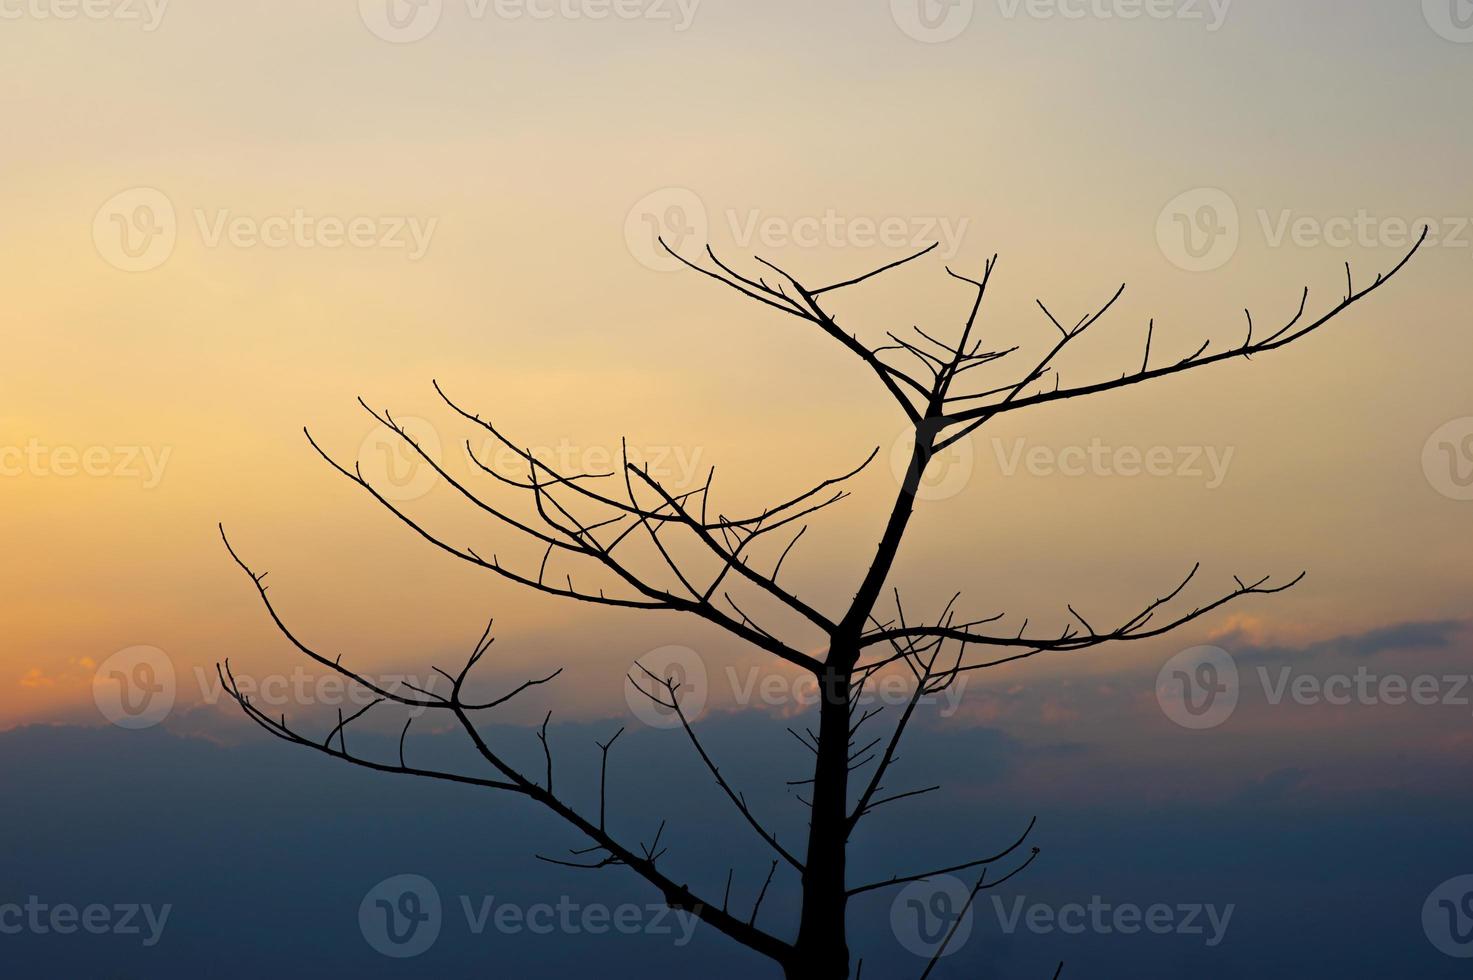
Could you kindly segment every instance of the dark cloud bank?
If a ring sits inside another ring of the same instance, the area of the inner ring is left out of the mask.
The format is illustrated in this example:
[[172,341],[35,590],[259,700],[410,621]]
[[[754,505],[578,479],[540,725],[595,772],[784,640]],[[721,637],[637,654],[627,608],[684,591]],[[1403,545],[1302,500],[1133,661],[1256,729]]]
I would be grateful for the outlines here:
[[[583,843],[526,802],[478,790],[351,769],[287,744],[253,736],[235,745],[159,731],[30,726],[0,735],[0,785],[5,787],[0,902],[172,906],[158,942],[143,935],[0,934],[4,977],[484,976],[744,979],[775,974],[761,961],[703,928],[681,946],[679,934],[500,931],[474,933],[461,905],[649,905],[655,896],[628,872],[562,870],[534,860]],[[1468,966],[1435,950],[1422,932],[1421,905],[1441,881],[1473,870],[1464,766],[1415,792],[1319,796],[1306,789],[1306,772],[1265,758],[1249,777],[1179,761],[1159,779],[1185,787],[1219,779],[1217,800],[1168,792],[1148,806],[1094,784],[1076,796],[1065,786],[1043,804],[1019,796],[1030,768],[1065,761],[1087,772],[1099,750],[1070,744],[1027,746],[990,728],[923,728],[906,754],[915,786],[944,777],[945,790],[877,814],[857,839],[855,882],[987,854],[1012,840],[1035,812],[1039,861],[978,908],[970,940],[932,975],[962,978],[1462,977]],[[667,819],[665,861],[678,877],[719,900],[728,866],[736,866],[732,905],[747,908],[767,865],[677,733],[630,729],[611,764],[610,821],[626,838],[649,837]],[[782,838],[797,841],[804,809],[781,784],[796,777],[802,749],[771,718],[717,716],[701,726],[712,751]],[[1219,943],[1206,934],[1005,932],[999,916],[1036,903],[1234,906]],[[432,949],[413,959],[388,959],[366,943],[357,920],[360,903],[377,881],[411,872],[432,880],[445,904],[441,932]],[[866,978],[917,977],[925,962],[898,944],[887,890],[856,900],[853,936]],[[606,738],[617,724],[555,726],[557,781],[586,807],[595,804],[596,738]],[[457,738],[430,734],[411,740],[417,762],[474,766]],[[774,929],[795,907],[792,882],[779,875],[759,920]],[[527,728],[489,729],[538,771],[541,751]],[[354,751],[392,758],[393,738],[359,733]],[[1411,761],[1435,777],[1440,763]]]

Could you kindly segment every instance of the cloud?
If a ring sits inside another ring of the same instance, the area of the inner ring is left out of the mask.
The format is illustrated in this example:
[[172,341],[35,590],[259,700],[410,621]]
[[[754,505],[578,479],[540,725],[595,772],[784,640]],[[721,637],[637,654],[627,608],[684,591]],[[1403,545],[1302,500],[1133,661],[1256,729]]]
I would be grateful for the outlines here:
[[[6,937],[7,976],[144,974],[164,978],[196,976],[201,955],[219,952],[221,978],[329,972],[388,978],[395,966],[364,942],[356,913],[367,891],[391,875],[415,872],[432,880],[445,902],[443,930],[423,969],[450,975],[484,972],[490,961],[506,976],[581,975],[592,962],[611,980],[690,975],[716,980],[749,978],[760,965],[735,945],[701,929],[688,950],[653,930],[632,936],[473,932],[461,910],[493,896],[499,904],[647,905],[660,897],[632,875],[597,876],[548,866],[531,856],[578,845],[565,827],[513,796],[363,772],[262,737],[235,747],[154,730],[33,726],[0,734],[0,783],[18,792],[0,817],[14,891],[52,902],[147,902],[177,906],[160,945],[148,951],[118,935],[67,943],[50,934]],[[1421,938],[1419,912],[1429,887],[1473,864],[1465,828],[1469,785],[1459,760],[1429,760],[1439,777],[1416,789],[1327,798],[1304,792],[1310,769],[1281,765],[1246,783],[1238,773],[1189,759],[1191,778],[1239,790],[1216,801],[1143,797],[1106,779],[1049,799],[1012,792],[995,777],[1048,755],[1076,755],[1078,745],[1057,744],[1041,752],[988,729],[921,729],[909,750],[908,787],[946,781],[944,790],[878,810],[853,842],[854,880],[874,880],[993,852],[1038,816],[1032,837],[1043,856],[995,893],[1002,901],[1171,903],[1211,901],[1238,905],[1228,943],[1210,950],[1187,938],[999,932],[988,902],[952,966],[953,975],[1050,976],[1059,959],[1092,963],[1099,974],[1170,980],[1180,977],[1456,976],[1454,965]],[[611,764],[610,819],[633,839],[668,820],[669,864],[701,894],[721,895],[730,866],[737,870],[731,897],[748,907],[766,871],[766,850],[736,815],[679,733],[632,730]],[[726,771],[783,839],[800,840],[808,812],[781,784],[793,755],[786,735],[756,715],[712,719],[705,734]],[[867,976],[914,976],[923,963],[896,941],[890,892],[875,892],[852,904],[851,941]],[[551,741],[564,749],[557,777],[583,806],[596,805],[599,755],[585,750],[606,724],[553,725]],[[425,766],[474,767],[479,760],[453,736],[412,737],[412,753]],[[761,915],[773,930],[791,929],[796,913],[793,875],[780,868]],[[541,763],[537,742],[524,728],[488,726],[486,736]],[[397,755],[397,739],[363,734],[355,747],[370,758]],[[1105,762],[1140,767],[1139,759],[1118,747]],[[1189,778],[1176,770],[1155,773],[1157,781]]]
[[56,682],[55,678],[45,675],[39,667],[32,667],[19,679],[22,687],[33,689],[54,686]]
[[79,658],[69,658],[61,669],[50,672],[40,666],[32,666],[21,675],[18,681],[21,687],[31,690],[48,689],[53,688],[60,684],[67,686],[76,686],[81,683],[90,682],[91,674],[96,670],[96,663],[90,656]]
[[1233,628],[1214,637],[1212,642],[1225,648],[1241,663],[1275,662],[1287,660],[1298,661],[1342,657],[1365,659],[1385,654],[1446,651],[1466,642],[1470,620],[1443,619],[1403,622],[1321,640],[1294,643],[1272,641],[1264,630],[1248,624],[1234,624]]

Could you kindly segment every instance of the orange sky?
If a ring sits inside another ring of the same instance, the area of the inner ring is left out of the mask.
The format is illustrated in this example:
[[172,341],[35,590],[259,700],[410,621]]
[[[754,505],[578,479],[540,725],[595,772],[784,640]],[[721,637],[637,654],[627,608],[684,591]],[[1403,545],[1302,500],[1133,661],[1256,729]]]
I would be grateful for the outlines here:
[[[304,634],[365,670],[420,673],[465,653],[488,613],[498,616],[497,677],[567,663],[558,702],[574,715],[623,711],[619,679],[638,655],[674,643],[738,664],[746,654],[691,620],[575,607],[528,595],[433,552],[320,462],[300,434],[303,424],[345,460],[357,456],[374,429],[353,398],[424,420],[453,460],[472,432],[435,399],[431,378],[532,445],[597,468],[625,437],[678,481],[714,464],[731,509],[754,508],[849,467],[879,445],[880,461],[808,536],[783,573],[828,607],[850,594],[895,487],[885,462],[904,422],[869,374],[826,339],[659,260],[648,233],[657,226],[695,253],[706,238],[734,261],[759,253],[817,282],[863,271],[936,238],[945,252],[834,302],[842,323],[874,341],[898,326],[954,331],[970,297],[942,265],[975,274],[995,251],[1002,255],[982,322],[988,339],[1035,348],[1052,340],[1035,298],[1076,319],[1128,281],[1126,296],[1064,370],[1079,382],[1135,368],[1149,317],[1161,357],[1240,339],[1245,305],[1265,324],[1290,316],[1305,283],[1315,305],[1339,298],[1347,260],[1362,278],[1395,264],[1407,225],[1433,218],[1439,239],[1392,285],[1315,338],[1271,357],[1002,419],[972,440],[970,474],[922,506],[896,575],[919,608],[962,590],[966,608],[1060,623],[1065,601],[1107,620],[1156,595],[1200,558],[1206,593],[1252,574],[1311,572],[1300,589],[1245,609],[1269,634],[1300,639],[1463,613],[1470,582],[1465,533],[1473,507],[1423,462],[1436,430],[1468,415],[1473,235],[1465,102],[1472,46],[1410,5],[1337,6],[1334,19],[1295,5],[1237,0],[1215,31],[1200,21],[1006,16],[1011,5],[980,2],[955,38],[928,44],[885,4],[705,1],[636,19],[502,16],[447,2],[433,31],[411,44],[377,37],[352,4],[165,4],[156,21],[45,18],[18,4],[0,39],[7,149],[3,169],[6,356],[0,361],[2,726],[91,713],[91,670],[115,651],[140,644],[161,648],[179,669],[181,701],[202,699],[195,672],[224,657],[261,676],[296,666],[214,531],[220,520]],[[1097,445],[1112,463],[1082,476],[1012,466],[1022,452]],[[493,539],[440,485],[411,505],[457,535]],[[1170,448],[1174,475],[1125,475],[1119,449]],[[1216,249],[1188,250],[1179,222],[1231,227]],[[1158,659],[1223,627],[1221,618],[1176,641],[1118,657]],[[1113,671],[1111,655],[1026,670]],[[535,564],[539,552],[507,543],[497,550]]]

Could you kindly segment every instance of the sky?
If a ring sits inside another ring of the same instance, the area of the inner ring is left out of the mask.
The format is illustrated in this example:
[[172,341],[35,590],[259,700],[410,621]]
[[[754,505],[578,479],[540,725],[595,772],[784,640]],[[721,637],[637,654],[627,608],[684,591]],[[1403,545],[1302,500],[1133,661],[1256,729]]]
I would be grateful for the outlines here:
[[[512,461],[437,396],[433,383],[543,457],[584,472],[616,465],[622,442],[673,488],[698,488],[715,466],[713,499],[730,512],[752,512],[878,455],[784,562],[785,582],[830,612],[852,595],[893,498],[904,419],[866,368],[826,337],[676,266],[654,236],[697,258],[707,243],[742,271],[766,258],[809,283],[838,281],[939,242],[933,254],[833,299],[839,321],[871,344],[910,326],[955,337],[972,297],[945,269],[975,275],[999,255],[978,328],[990,345],[1042,352],[1056,335],[1037,302],[1069,321],[1125,294],[1060,368],[1066,383],[1112,378],[1139,365],[1149,322],[1155,359],[1241,341],[1246,323],[1286,323],[1307,285],[1311,311],[1396,264],[1425,224],[1430,240],[1395,280],[1301,344],[1173,379],[1001,417],[968,439],[923,496],[891,581],[912,613],[934,616],[956,592],[961,610],[1059,631],[1076,608],[1094,623],[1124,620],[1201,563],[1184,608],[1263,575],[1307,577],[1289,593],[1248,599],[1165,638],[987,670],[933,708],[937,727],[998,754],[1012,805],[1051,808],[1083,831],[1149,802],[1177,835],[1198,807],[1252,807],[1257,792],[1323,822],[1372,799],[1399,828],[1458,806],[1470,717],[1451,679],[1469,673],[1467,528],[1473,505],[1471,133],[1463,121],[1473,50],[1466,0],[954,0],[682,0],[338,0],[332,3],[0,0],[5,355],[0,361],[0,612],[0,743],[33,765],[8,770],[6,788],[31,797],[145,742],[188,772],[217,770],[242,751],[300,776],[312,764],[247,727],[220,691],[214,665],[225,660],[272,705],[321,725],[345,700],[277,631],[219,537],[220,524],[300,637],[368,675],[431,682],[433,668],[459,666],[492,616],[495,652],[478,670],[487,691],[565,668],[554,684],[506,707],[503,725],[642,726],[624,675],[639,658],[672,657],[699,678],[706,724],[785,727],[810,707],[794,673],[693,618],[574,605],[516,588],[428,546],[315,454],[302,429],[339,461],[356,462],[437,531],[527,570],[542,559],[399,450],[355,399],[406,421],[453,473],[523,514],[526,506],[467,462],[466,445],[509,475]],[[1209,647],[1236,673],[1234,709],[1209,727],[1161,692],[1175,669],[1198,670]],[[7,868],[6,891],[104,891],[83,874],[27,864]],[[1416,896],[1471,868],[1449,860],[1380,871],[1388,888]],[[143,667],[170,692],[142,722],[120,707],[118,682]],[[172,786],[171,820],[210,827],[230,796]],[[154,797],[38,817],[80,835]],[[963,776],[960,805],[986,809],[999,787]],[[1395,691],[1424,675],[1437,681],[1428,704]],[[289,815],[278,846],[322,832]],[[1372,678],[1338,705],[1337,683]],[[1237,959],[1193,968],[1231,976]]]

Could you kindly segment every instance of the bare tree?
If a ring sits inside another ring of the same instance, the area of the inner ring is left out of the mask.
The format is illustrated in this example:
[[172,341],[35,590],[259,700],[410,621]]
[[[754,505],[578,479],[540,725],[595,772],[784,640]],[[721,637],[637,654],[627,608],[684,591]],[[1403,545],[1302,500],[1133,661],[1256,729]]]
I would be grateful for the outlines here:
[[[530,589],[571,600],[630,609],[679,611],[701,619],[814,677],[820,692],[817,727],[799,736],[813,756],[807,839],[801,848],[782,843],[728,781],[682,708],[679,682],[638,665],[628,681],[674,716],[716,784],[772,855],[761,890],[745,915],[729,907],[730,881],[721,903],[697,895],[666,867],[661,827],[647,843],[621,839],[607,820],[607,761],[619,732],[602,744],[598,813],[581,813],[554,789],[554,762],[544,721],[538,733],[546,763],[541,773],[517,767],[478,728],[477,717],[558,676],[559,669],[490,699],[467,696],[468,677],[492,644],[489,625],[457,673],[436,669],[449,684],[448,694],[415,687],[392,691],[298,639],[278,613],[259,574],[230,552],[255,585],[276,627],[308,658],[371,691],[375,699],[319,739],[308,737],[243,696],[227,661],[220,669],[223,685],[250,718],[274,735],[360,767],[473,785],[527,797],[572,826],[586,844],[553,863],[587,868],[626,867],[655,887],[664,900],[773,962],[791,978],[838,980],[852,973],[845,912],[850,897],[946,873],[978,872],[973,896],[1023,870],[1039,851],[1025,846],[1032,823],[1009,845],[938,868],[903,870],[879,881],[852,883],[845,867],[849,843],[866,814],[938,788],[891,788],[896,752],[919,703],[967,673],[1045,654],[1083,651],[1112,642],[1157,638],[1240,598],[1281,592],[1300,580],[1234,579],[1234,586],[1186,610],[1178,602],[1199,568],[1131,614],[1099,629],[1068,605],[1069,621],[1058,633],[1030,631],[1028,621],[1004,628],[1002,614],[970,619],[957,612],[955,596],[938,617],[915,622],[892,587],[894,609],[880,606],[928,466],[940,454],[995,417],[1050,402],[1096,394],[1283,347],[1310,335],[1389,281],[1423,245],[1426,231],[1415,247],[1390,271],[1357,289],[1348,264],[1345,295],[1323,315],[1308,316],[1308,288],[1287,323],[1265,332],[1249,313],[1242,341],[1209,354],[1209,345],[1164,360],[1153,349],[1154,322],[1147,325],[1139,368],[1077,387],[1061,384],[1056,364],[1067,348],[1103,318],[1124,292],[1123,285],[1096,311],[1067,326],[1040,302],[1038,307],[1059,336],[1036,361],[1006,384],[980,381],[1020,349],[983,343],[976,326],[997,258],[991,258],[978,279],[946,271],[975,293],[957,340],[945,341],[918,329],[871,347],[838,324],[824,300],[925,255],[933,248],[840,282],[813,288],[764,259],[760,274],[740,273],[709,248],[699,263],[667,249],[686,266],[765,306],[818,328],[866,366],[907,419],[915,440],[886,524],[849,602],[836,613],[819,610],[779,582],[779,572],[813,517],[848,495],[841,486],[873,460],[748,516],[725,516],[712,501],[712,473],[695,489],[667,488],[645,467],[628,461],[610,474],[561,473],[434,386],[451,410],[487,433],[525,466],[525,478],[508,478],[466,447],[478,476],[525,494],[536,517],[517,518],[450,474],[391,414],[362,406],[481,514],[538,545],[543,555],[537,568],[517,569],[438,536],[353,468],[342,465],[312,442],[324,459],[422,538],[456,558]],[[439,711],[456,720],[488,767],[479,775],[420,768],[406,762],[405,740],[416,712]],[[344,740],[350,723],[384,702],[408,710],[396,759],[377,761],[350,753]],[[867,684],[892,664],[913,674],[913,690],[888,735],[870,739],[866,725],[876,713],[860,705]],[[778,870],[797,876],[802,898],[799,920],[773,929],[758,924],[762,899]],[[766,628],[738,605],[737,588],[821,639],[813,644]],[[569,569],[595,570],[605,584],[580,588]]]

